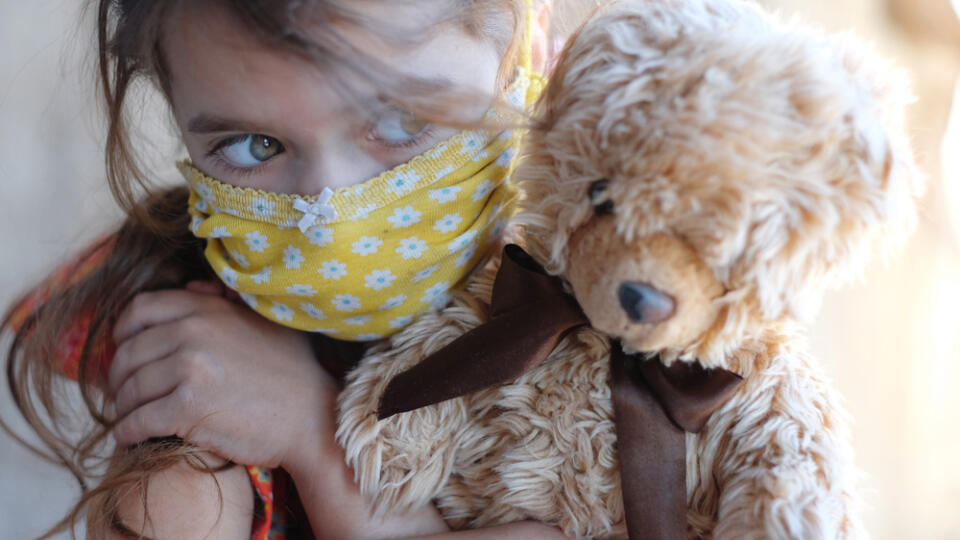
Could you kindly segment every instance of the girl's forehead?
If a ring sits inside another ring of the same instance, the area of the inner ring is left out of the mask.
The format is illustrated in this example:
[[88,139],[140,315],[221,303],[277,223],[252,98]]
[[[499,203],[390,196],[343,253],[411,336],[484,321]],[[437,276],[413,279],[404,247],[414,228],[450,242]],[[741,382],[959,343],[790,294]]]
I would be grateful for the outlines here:
[[[329,105],[341,112],[345,105],[366,105],[390,90],[381,86],[383,79],[373,81],[359,77],[343,80],[352,69],[332,71],[322,57],[314,61],[278,44],[273,45],[218,2],[182,2],[165,23],[161,46],[168,71],[172,102],[179,118],[179,109],[216,109],[239,106],[272,118],[287,116],[274,109],[285,104],[300,115],[308,111],[321,112],[329,118]],[[456,24],[435,25],[412,40],[391,32],[395,29],[412,32],[417,23],[414,14],[425,12],[425,5],[436,2],[381,2],[365,0],[350,6],[361,16],[366,9],[371,18],[356,21],[342,20],[323,25],[307,26],[307,36],[314,35],[318,43],[329,43],[331,36],[320,33],[333,31],[353,54],[342,61],[374,69],[379,65],[387,66],[398,75],[408,76],[479,95],[491,95],[495,89],[489,87],[487,73],[499,69],[500,56],[492,42],[469,35]],[[341,91],[345,82],[349,88],[348,96]],[[390,17],[398,23],[388,26]]]

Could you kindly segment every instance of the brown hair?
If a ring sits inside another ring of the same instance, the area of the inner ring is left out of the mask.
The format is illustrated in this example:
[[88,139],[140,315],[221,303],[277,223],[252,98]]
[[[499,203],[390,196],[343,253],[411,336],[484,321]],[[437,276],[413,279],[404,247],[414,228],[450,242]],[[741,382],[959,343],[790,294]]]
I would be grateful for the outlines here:
[[[132,448],[111,450],[107,436],[117,420],[112,416],[108,397],[100,390],[96,362],[99,344],[111,341],[110,331],[120,310],[137,294],[151,290],[182,287],[190,280],[214,278],[202,255],[203,244],[189,232],[186,187],[155,189],[140,163],[131,141],[128,99],[135,83],[146,81],[168,96],[169,76],[160,47],[163,25],[180,0],[97,0],[97,14],[100,86],[107,118],[106,171],[111,192],[128,217],[102,246],[110,254],[87,274],[78,273],[67,285],[53,285],[45,302],[33,308],[22,324],[14,325],[14,316],[26,307],[30,296],[20,300],[5,316],[1,328],[14,330],[14,339],[7,352],[7,381],[17,408],[47,448],[34,447],[2,425],[8,433],[36,453],[71,470],[83,492],[77,505],[43,537],[74,529],[78,517],[87,511],[87,537],[102,538],[108,529],[137,536],[115,519],[119,494],[138,489],[143,501],[150,476],[184,459],[205,468],[195,457],[199,450],[176,439],[149,441]],[[339,18],[375,25],[347,8],[348,0],[218,0],[264,42],[327,66],[381,79],[397,75],[371,58],[356,62],[355,54],[333,31],[316,33],[316,23]],[[492,39],[504,56],[504,65],[514,64],[516,32],[523,20],[522,0],[448,0],[446,17],[469,31]],[[64,407],[67,388],[58,348],[76,321],[85,315],[91,315],[78,362],[78,387],[91,421],[85,429],[76,430]],[[400,78],[401,95],[423,95],[431,89],[422,81]],[[102,250],[95,249],[82,256],[74,271]],[[300,21],[309,16],[312,32],[308,38]],[[411,103],[415,111],[427,101]],[[100,480],[94,489],[89,483]]]

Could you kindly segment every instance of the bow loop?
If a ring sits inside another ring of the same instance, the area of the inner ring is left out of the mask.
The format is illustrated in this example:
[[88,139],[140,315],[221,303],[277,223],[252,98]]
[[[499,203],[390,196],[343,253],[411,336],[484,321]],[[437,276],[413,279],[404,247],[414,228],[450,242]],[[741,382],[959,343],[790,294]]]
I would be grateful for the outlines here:
[[491,320],[461,336],[439,351],[390,381],[381,400],[377,416],[383,418],[464,395],[514,380],[544,360],[569,330],[589,323],[576,301],[564,291],[562,283],[558,278],[547,275],[519,246],[510,245],[505,248],[500,268],[494,283],[491,306]]

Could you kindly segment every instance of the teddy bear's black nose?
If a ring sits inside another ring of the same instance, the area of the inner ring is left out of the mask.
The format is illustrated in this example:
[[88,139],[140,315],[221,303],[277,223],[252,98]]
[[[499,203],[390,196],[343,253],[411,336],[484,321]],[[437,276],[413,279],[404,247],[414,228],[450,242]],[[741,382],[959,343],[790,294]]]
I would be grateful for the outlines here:
[[645,283],[633,282],[625,282],[619,286],[618,295],[621,306],[631,320],[641,323],[658,323],[668,318],[674,313],[675,303],[671,296]]

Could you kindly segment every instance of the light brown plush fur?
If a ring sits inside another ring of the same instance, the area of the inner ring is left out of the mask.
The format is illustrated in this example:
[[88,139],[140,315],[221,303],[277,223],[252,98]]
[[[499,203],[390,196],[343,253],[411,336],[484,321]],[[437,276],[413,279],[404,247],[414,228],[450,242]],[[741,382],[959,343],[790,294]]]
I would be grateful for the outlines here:
[[[737,371],[746,380],[735,396],[712,416],[701,433],[687,436],[687,482],[689,535],[719,538],[843,538],[860,536],[846,419],[836,395],[806,351],[800,322],[814,310],[824,288],[857,271],[870,240],[896,238],[909,228],[918,179],[900,120],[906,95],[901,79],[857,48],[775,20],[753,6],[732,0],[638,0],[607,7],[578,33],[566,49],[536,114],[541,128],[533,131],[517,175],[525,198],[519,219],[529,252],[552,273],[564,277],[593,325],[567,336],[544,363],[512,383],[376,422],[377,403],[390,379],[486,319],[496,260],[473,276],[467,290],[443,311],[425,316],[367,359],[351,374],[340,401],[340,438],[363,489],[383,507],[399,508],[435,502],[454,527],[476,527],[530,518],[557,525],[572,538],[625,537],[608,369],[609,338],[619,338],[630,349],[660,353],[664,362],[685,361]],[[623,282],[646,282],[674,299],[673,315],[658,323],[633,322],[621,307],[616,291]]]

